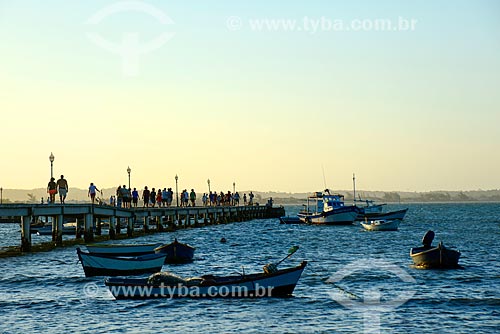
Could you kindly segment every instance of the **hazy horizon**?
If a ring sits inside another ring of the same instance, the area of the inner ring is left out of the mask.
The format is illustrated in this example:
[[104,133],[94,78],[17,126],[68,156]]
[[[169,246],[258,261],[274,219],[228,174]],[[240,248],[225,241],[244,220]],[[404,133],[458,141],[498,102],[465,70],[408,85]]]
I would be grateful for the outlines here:
[[[0,1],[0,62],[3,66],[0,76],[2,113],[0,187],[30,189],[46,187],[50,174],[49,154],[54,153],[54,178],[64,174],[71,187],[86,189],[91,181],[105,189],[128,183],[127,166],[131,168],[132,185],[175,187],[174,175],[179,175],[179,189],[189,188],[208,190],[207,178],[216,191],[237,189],[302,193],[325,189],[352,189],[352,173],[356,173],[356,187],[368,191],[462,191],[500,188],[500,130],[500,98],[497,93],[500,79],[500,3],[492,1],[415,2],[381,1],[375,3],[326,1],[283,3],[275,1],[234,2],[226,0],[189,3],[178,1],[98,1],[72,2],[57,0],[49,2],[25,1]],[[371,29],[332,31],[331,22],[367,22],[367,26],[380,19],[405,23],[400,30],[376,31]],[[280,20],[292,20],[297,26],[284,26]],[[414,22],[413,30],[407,27],[405,22]]]

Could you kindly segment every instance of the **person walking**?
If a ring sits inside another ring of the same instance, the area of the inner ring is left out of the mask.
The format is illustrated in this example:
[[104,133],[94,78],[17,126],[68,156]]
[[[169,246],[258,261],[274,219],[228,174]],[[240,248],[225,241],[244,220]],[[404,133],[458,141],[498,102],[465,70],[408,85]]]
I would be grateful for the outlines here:
[[189,195],[189,196],[191,203],[192,207],[196,206],[195,205],[196,198],[196,194],[194,190],[195,189],[191,189],[191,191]]
[[134,208],[138,208],[137,207],[138,202],[139,194],[136,188],[134,188],[132,192],[132,199]]
[[150,191],[149,191],[147,186],[145,186],[143,191],[142,194],[143,203],[144,201],[143,207],[149,207],[150,197]]
[[92,183],[91,182],[89,187],[88,194],[88,195],[91,199],[92,204],[94,204],[96,194],[97,190],[98,192],[102,192]]
[[47,187],[47,192],[49,195],[49,204],[53,204],[55,201],[55,196],[57,193],[57,185],[54,178],[52,176]]
[[69,189],[67,181],[62,174],[60,178],[57,182],[58,191],[60,198],[60,202],[61,204],[65,204],[65,200]]

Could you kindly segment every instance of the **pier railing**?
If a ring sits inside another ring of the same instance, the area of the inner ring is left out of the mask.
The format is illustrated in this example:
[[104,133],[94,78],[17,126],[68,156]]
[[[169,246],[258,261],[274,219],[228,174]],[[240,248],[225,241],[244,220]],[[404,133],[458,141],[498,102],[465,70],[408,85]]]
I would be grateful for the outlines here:
[[155,226],[153,230],[160,231],[185,227],[195,227],[207,225],[266,218],[275,218],[285,215],[284,207],[252,206],[178,207],[132,208],[123,208],[104,205],[82,204],[49,205],[37,204],[2,204],[0,208],[0,217],[21,217],[21,243],[20,248],[21,252],[31,252],[31,225],[39,220],[39,217],[46,217],[46,223],[51,216],[52,222],[52,239],[58,246],[62,245],[63,223],[68,220],[76,221],[75,238],[83,237],[85,242],[94,242],[94,234],[100,234],[102,221],[107,219],[109,228],[109,238],[114,239],[121,231],[123,223],[125,223],[127,236],[132,237],[136,226],[140,224],[145,232],[150,232],[151,222]]

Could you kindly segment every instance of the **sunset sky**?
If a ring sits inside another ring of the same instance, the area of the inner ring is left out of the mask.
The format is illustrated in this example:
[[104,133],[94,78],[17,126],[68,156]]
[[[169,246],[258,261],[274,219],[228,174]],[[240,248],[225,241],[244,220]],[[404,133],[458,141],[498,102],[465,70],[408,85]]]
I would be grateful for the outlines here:
[[[91,181],[104,188],[127,183],[127,165],[132,169],[132,186],[175,186],[174,175],[179,174],[179,187],[206,190],[208,177],[213,190],[232,190],[232,183],[244,190],[300,192],[321,190],[325,184],[332,189],[352,189],[352,173],[356,173],[359,189],[410,191],[500,189],[500,2],[496,1],[162,1],[0,1],[0,140],[0,186],[4,188],[45,188],[50,176],[49,153],[55,154],[54,175],[64,174],[72,187],[86,188]],[[387,19],[397,23],[399,19],[416,20],[415,30],[390,31],[356,30],[332,31],[324,22]],[[293,30],[279,26],[255,30],[255,20],[297,20]],[[301,25],[305,18],[324,23],[314,32]],[[134,48],[159,39],[159,43],[134,57]],[[94,37],[114,46],[115,53]]]

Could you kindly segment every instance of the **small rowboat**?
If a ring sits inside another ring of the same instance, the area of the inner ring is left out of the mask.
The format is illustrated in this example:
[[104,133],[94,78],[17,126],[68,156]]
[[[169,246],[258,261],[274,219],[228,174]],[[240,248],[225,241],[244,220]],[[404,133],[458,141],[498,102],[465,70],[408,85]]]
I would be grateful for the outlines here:
[[116,299],[137,299],[160,298],[178,298],[185,297],[192,298],[225,297],[237,298],[248,297],[282,297],[291,295],[307,263],[303,261],[299,266],[281,270],[275,270],[246,275],[228,276],[205,275],[198,278],[193,278],[185,280],[177,276],[166,273],[158,273],[144,279],[122,278],[106,278],[105,284]]
[[441,242],[439,243],[437,247],[432,247],[431,244],[434,237],[434,231],[428,231],[424,236],[422,242],[424,247],[411,248],[410,255],[416,267],[431,269],[437,268],[438,269],[459,268],[458,262],[461,254],[459,251],[448,248]]
[[293,217],[287,216],[282,216],[284,217],[279,217],[280,223],[283,224],[303,224],[306,222],[301,221],[299,217],[295,216],[296,217],[291,216]]
[[94,254],[82,251],[80,248],[77,248],[77,253],[85,273],[85,277],[100,276],[115,276],[138,275],[148,273],[154,273],[160,271],[164,263],[167,254],[152,254],[137,256],[121,256],[98,254]]
[[160,246],[154,249],[155,253],[159,254],[163,254],[166,256],[165,263],[173,264],[180,263],[188,263],[193,261],[194,254],[195,248],[187,244],[181,243],[175,239],[171,244],[165,245]]
[[99,254],[119,256],[136,256],[150,254],[155,254],[155,249],[163,245],[163,243],[156,243],[154,244],[92,244],[86,245],[87,251],[92,254]]
[[461,254],[459,251],[447,248],[440,242],[437,247],[429,248],[423,247],[415,248],[411,248],[410,255],[416,267],[425,268],[436,268],[440,269],[455,268],[459,268],[458,262]]
[[375,220],[371,221],[361,222],[362,227],[370,231],[397,231],[400,224],[401,220]]

